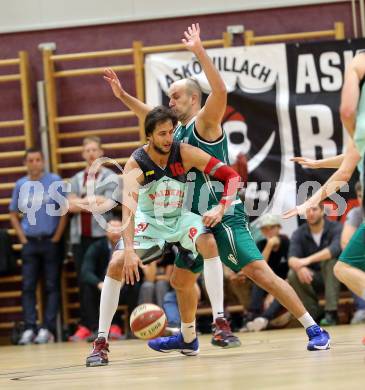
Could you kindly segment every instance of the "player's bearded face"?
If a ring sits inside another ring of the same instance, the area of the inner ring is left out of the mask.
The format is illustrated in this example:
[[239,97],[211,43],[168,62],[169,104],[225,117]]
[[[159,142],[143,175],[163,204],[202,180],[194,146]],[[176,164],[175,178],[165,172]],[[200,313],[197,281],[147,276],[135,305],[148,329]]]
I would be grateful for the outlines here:
[[170,153],[171,147],[173,140],[173,136],[174,128],[172,123],[170,120],[163,123],[156,124],[156,127],[151,136],[150,141],[151,146],[159,153],[164,155]]
[[308,209],[306,213],[307,223],[310,225],[318,225],[322,220],[324,216],[324,212],[322,208],[318,206],[314,207],[312,207]]

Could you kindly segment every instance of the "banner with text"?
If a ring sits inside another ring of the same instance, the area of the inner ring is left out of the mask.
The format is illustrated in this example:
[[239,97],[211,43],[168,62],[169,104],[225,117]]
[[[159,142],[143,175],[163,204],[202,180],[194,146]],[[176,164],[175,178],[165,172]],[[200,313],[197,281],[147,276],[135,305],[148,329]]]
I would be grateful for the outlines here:
[[[358,50],[365,48],[365,39],[349,41],[332,41],[296,44],[275,44],[246,47],[236,47],[207,50],[225,82],[228,90],[228,103],[222,126],[228,137],[230,162],[234,164],[239,153],[246,155],[247,160],[248,180],[245,202],[248,213],[253,221],[263,213],[270,212],[278,215],[304,199],[297,199],[298,194],[308,193],[307,189],[325,181],[332,171],[326,170],[309,170],[293,164],[289,159],[294,156],[303,156],[316,159],[329,157],[342,153],[346,140],[346,134],[342,127],[338,112],[344,68]],[[171,52],[146,56],[145,72],[147,104],[168,104],[168,89],[173,82],[188,77],[192,77],[197,80],[203,91],[205,100],[211,89],[199,63],[191,52]],[[284,222],[284,231],[291,232],[297,225],[297,219],[292,219]],[[346,199],[350,194],[343,191],[342,196]]]

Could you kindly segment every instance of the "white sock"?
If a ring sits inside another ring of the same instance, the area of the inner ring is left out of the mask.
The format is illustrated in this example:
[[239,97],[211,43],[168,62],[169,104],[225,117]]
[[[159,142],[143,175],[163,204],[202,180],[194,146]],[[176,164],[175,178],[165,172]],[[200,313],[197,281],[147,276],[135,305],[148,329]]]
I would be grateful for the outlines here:
[[299,318],[298,319],[298,320],[302,325],[305,329],[313,325],[316,325],[316,323],[308,312],[307,311],[304,315]]
[[109,277],[105,275],[104,283],[102,289],[100,301],[100,309],[99,322],[98,337],[104,337],[107,339],[112,319],[117,309],[119,301],[121,286],[122,288],[122,282]]
[[214,321],[219,317],[224,317],[224,302],[223,279],[223,267],[219,256],[212,258],[208,259],[204,259],[204,275],[205,285],[210,301],[212,307],[213,321]]
[[186,343],[189,343],[196,339],[197,335],[196,334],[196,322],[194,321],[190,323],[185,323],[181,322],[181,330],[183,338]]

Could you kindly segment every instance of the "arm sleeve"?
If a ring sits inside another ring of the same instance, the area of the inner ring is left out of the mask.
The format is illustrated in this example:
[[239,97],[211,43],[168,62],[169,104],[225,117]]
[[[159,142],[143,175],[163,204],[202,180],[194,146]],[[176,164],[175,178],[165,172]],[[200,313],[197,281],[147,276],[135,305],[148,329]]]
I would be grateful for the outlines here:
[[11,212],[15,212],[19,211],[18,205],[18,201],[20,189],[18,183],[16,183],[15,187],[12,193],[12,197],[11,201],[9,205],[9,211]]
[[116,200],[115,198],[119,199],[118,198],[117,191],[119,180],[119,176],[113,173],[109,175],[108,174],[106,181],[106,183],[103,189],[103,196],[106,198]]
[[236,198],[240,183],[240,177],[237,172],[219,160],[212,156],[204,170],[204,173],[208,174],[213,177],[224,183],[224,188],[222,196],[220,202],[221,204],[229,206]]
[[362,210],[363,209],[355,207],[357,208],[352,208],[348,213],[346,217],[346,224],[350,225],[355,228],[358,228],[362,222],[363,219]]

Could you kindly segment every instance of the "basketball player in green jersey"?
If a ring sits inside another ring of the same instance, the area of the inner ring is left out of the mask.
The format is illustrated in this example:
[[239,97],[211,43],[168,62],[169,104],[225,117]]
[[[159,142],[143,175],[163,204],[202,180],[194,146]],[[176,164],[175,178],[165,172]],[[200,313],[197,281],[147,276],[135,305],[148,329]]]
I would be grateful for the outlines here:
[[[357,165],[363,187],[364,185],[364,165],[365,141],[365,53],[358,53],[346,68],[344,85],[342,91],[340,111],[342,123],[352,138],[349,139],[345,153],[336,157],[316,161],[302,157],[298,157],[293,160],[305,167],[314,168],[333,168],[338,167],[338,169],[318,191],[304,203],[285,213],[283,218],[289,218],[296,215],[304,215],[306,210],[315,205],[335,192],[349,181]],[[363,222],[356,231],[341,254],[339,259],[334,268],[335,276],[357,295],[365,299],[365,245],[364,241],[365,231],[365,222]]]
[[[108,347],[107,338],[111,322],[118,305],[120,288],[124,279],[127,284],[134,284],[135,280],[139,280],[138,266],[161,256],[161,251],[166,243],[180,243],[184,249],[193,253],[194,258],[188,259],[194,262],[199,252],[207,262],[219,259],[217,246],[213,235],[206,228],[212,228],[220,222],[225,212],[236,197],[240,181],[239,175],[231,168],[214,157],[197,148],[174,140],[174,129],[177,123],[177,117],[171,110],[163,106],[158,106],[148,113],[145,122],[145,129],[148,144],[137,149],[128,160],[124,168],[122,205],[123,211],[123,227],[122,238],[116,246],[108,267],[101,294],[98,338],[95,340],[93,352],[87,359],[86,366],[96,366],[108,364]],[[195,317],[197,306],[197,300],[191,296],[197,276],[190,271],[182,272],[181,265],[172,272],[171,284],[176,290],[182,322],[180,334],[151,340],[148,345],[153,349],[162,352],[178,351],[187,356],[198,355],[199,347],[195,329]],[[223,195],[218,205],[200,216],[184,208],[187,174],[193,168],[202,171],[220,181],[224,186]]]
[[[204,49],[200,39],[199,25],[193,25],[184,32],[185,37],[182,41],[188,50],[193,52],[200,63],[210,85],[211,91],[204,106],[201,108],[201,91],[198,84],[194,80],[185,79],[174,82],[169,89],[170,106],[177,115],[181,125],[176,130],[176,138],[192,144],[228,163],[227,140],[220,124],[226,107],[227,94],[225,85],[217,70]],[[329,348],[329,338],[328,333],[320,328],[305,309],[295,292],[289,284],[275,275],[265,261],[257,248],[248,228],[247,220],[242,203],[238,199],[226,213],[221,222],[212,229],[214,235],[216,239],[221,259],[229,268],[236,272],[244,269],[245,275],[271,294],[297,318],[306,329],[310,340],[307,349],[312,350]],[[227,321],[223,316],[223,279],[222,268],[218,262],[204,261],[201,258],[192,271],[199,272],[204,268],[204,278],[213,311],[215,330],[212,341],[213,345],[225,347],[234,346],[238,344],[231,332]],[[194,172],[196,177],[190,188],[194,190],[191,210],[201,214],[207,210],[199,206],[207,203],[204,194],[208,193],[208,206],[214,206],[218,204],[222,196],[221,189],[217,190],[216,183],[212,183],[208,177],[200,172]],[[123,89],[117,75],[110,69],[106,69],[104,78],[109,82],[114,94],[118,98],[143,120],[151,108],[130,95]],[[175,265],[179,266],[179,259]]]

